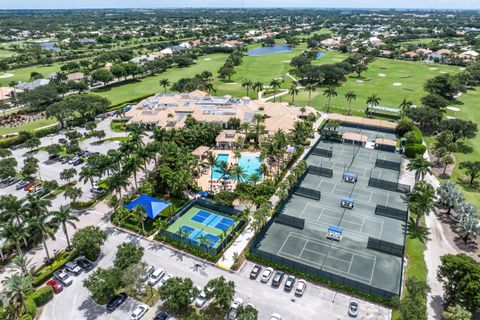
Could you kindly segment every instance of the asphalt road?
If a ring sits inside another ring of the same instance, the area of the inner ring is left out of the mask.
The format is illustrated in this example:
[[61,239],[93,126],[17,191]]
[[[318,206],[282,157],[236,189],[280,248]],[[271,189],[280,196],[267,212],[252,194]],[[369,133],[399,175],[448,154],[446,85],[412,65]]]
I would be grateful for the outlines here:
[[[270,284],[262,284],[259,279],[251,281],[248,276],[253,263],[247,262],[238,273],[228,272],[208,264],[200,268],[194,266],[199,260],[173,250],[158,243],[149,241],[108,226],[107,228],[109,235],[103,249],[104,254],[96,264],[103,268],[111,266],[116,249],[119,244],[129,241],[138,243],[145,248],[144,261],[156,267],[160,267],[176,276],[191,278],[196,285],[204,287],[209,280],[223,275],[228,280],[235,281],[237,296],[244,300],[244,304],[252,302],[259,311],[259,319],[268,319],[271,314],[275,312],[280,313],[284,320],[313,319],[348,319],[347,307],[351,297],[319,286],[309,284],[303,297],[297,298],[291,293],[283,292],[283,285],[277,289],[272,288]],[[46,305],[41,318],[47,320],[59,320],[128,319],[131,313],[140,302],[130,299],[113,313],[108,313],[104,306],[97,306],[89,296],[88,290],[83,287],[82,282],[88,275],[82,274],[75,278],[73,284],[55,297],[52,302]],[[360,301],[360,313],[357,319],[390,319],[390,310],[369,302]],[[152,319],[161,308],[160,302],[156,304],[142,319]]]

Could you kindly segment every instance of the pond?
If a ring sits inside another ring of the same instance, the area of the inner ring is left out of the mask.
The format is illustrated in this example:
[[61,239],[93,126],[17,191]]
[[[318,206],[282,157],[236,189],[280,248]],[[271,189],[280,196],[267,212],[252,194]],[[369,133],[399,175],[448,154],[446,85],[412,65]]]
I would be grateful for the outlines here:
[[317,53],[317,57],[316,55],[317,59],[321,58],[325,56],[325,53],[320,51],[318,52]]
[[56,42],[33,42],[35,43],[31,43],[31,44],[40,46],[41,47],[44,49],[54,51],[59,51],[62,49],[56,46]]
[[276,44],[278,45],[265,46],[257,47],[249,50],[246,54],[246,55],[251,56],[261,56],[274,53],[278,53],[289,52],[293,51],[292,47],[290,45],[284,44]]

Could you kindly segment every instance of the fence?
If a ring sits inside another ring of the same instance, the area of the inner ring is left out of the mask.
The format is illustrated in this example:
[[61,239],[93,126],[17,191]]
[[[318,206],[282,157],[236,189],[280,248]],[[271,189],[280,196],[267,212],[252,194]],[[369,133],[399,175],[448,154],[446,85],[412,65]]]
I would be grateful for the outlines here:
[[323,149],[319,148],[313,148],[311,152],[312,155],[319,156],[323,157],[332,158],[333,154],[332,150]]
[[365,293],[386,299],[390,299],[399,295],[401,292],[392,292],[378,288],[372,287],[371,285],[364,283],[336,274],[296,261],[263,251],[257,248],[256,248],[255,241],[250,250],[251,254],[260,258],[268,260],[281,265],[287,268],[296,270],[310,275],[316,277],[321,278],[334,283],[352,288]]
[[297,187],[294,193],[296,195],[297,195],[309,198],[316,200],[320,200],[321,196],[321,192],[319,191],[303,187]]
[[375,166],[381,168],[389,169],[391,170],[400,171],[401,167],[401,162],[397,162],[379,159],[377,159],[375,163]]
[[377,205],[375,210],[375,214],[388,217],[399,220],[403,221],[407,221],[408,215],[408,211],[390,207],[389,207],[381,205]]
[[308,173],[314,174],[320,176],[331,178],[333,177],[333,170],[328,168],[321,167],[309,165],[307,171],[308,169]]
[[281,214],[280,214],[275,217],[275,222],[289,226],[299,229],[304,229],[305,221],[304,219],[299,218],[292,216]]
[[404,252],[404,246],[375,238],[369,237],[368,239],[367,248],[389,254],[397,256],[403,258]]
[[390,181],[374,178],[370,178],[368,184],[368,186],[382,189],[391,191],[407,193],[410,192],[410,187],[409,185],[401,184],[397,182]]

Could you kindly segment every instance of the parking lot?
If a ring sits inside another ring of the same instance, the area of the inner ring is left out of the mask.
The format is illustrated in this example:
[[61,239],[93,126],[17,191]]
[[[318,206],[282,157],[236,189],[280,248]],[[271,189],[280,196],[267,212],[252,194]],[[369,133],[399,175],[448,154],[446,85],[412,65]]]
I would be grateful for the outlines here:
[[[272,288],[270,279],[268,284],[260,283],[260,276],[255,280],[250,280],[249,276],[253,263],[247,262],[238,273],[225,271],[209,264],[205,265],[198,260],[154,242],[149,241],[111,227],[107,227],[109,235],[103,250],[104,254],[99,260],[96,267],[105,268],[111,266],[118,245],[127,241],[136,242],[145,248],[144,261],[156,268],[160,267],[164,269],[166,274],[171,273],[175,276],[191,278],[194,283],[203,288],[210,279],[223,276],[228,280],[234,281],[236,285],[236,297],[242,298],[244,304],[251,303],[259,310],[259,319],[268,319],[271,314],[276,312],[282,315],[283,319],[348,319],[347,308],[351,297],[316,285],[307,284],[307,288],[303,296],[299,298],[295,296],[293,292],[285,292],[283,288],[285,278],[279,288]],[[131,313],[139,303],[130,298],[118,309],[109,314],[104,307],[96,305],[89,296],[88,290],[83,287],[82,282],[88,275],[83,273],[74,278],[74,283],[55,297],[45,308],[41,318],[46,320],[75,319],[128,319]],[[359,319],[390,319],[390,310],[372,303],[360,301]],[[161,304],[157,302],[142,319],[152,319],[161,309]],[[202,267],[195,267],[200,263]]]

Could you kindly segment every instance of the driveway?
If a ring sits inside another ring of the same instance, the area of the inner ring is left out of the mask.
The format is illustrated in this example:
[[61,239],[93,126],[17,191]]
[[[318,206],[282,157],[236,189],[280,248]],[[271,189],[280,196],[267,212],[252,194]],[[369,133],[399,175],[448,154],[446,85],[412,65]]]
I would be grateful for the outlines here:
[[[280,313],[286,320],[309,319],[348,319],[347,307],[351,297],[320,286],[309,284],[303,297],[297,298],[291,293],[284,292],[282,288],[274,289],[268,284],[263,284],[258,280],[249,280],[249,273],[253,263],[247,262],[238,273],[229,272],[208,264],[198,268],[194,267],[199,260],[157,243],[152,242],[112,227],[108,224],[106,228],[109,234],[103,249],[104,255],[98,260],[98,266],[104,268],[111,266],[118,245],[124,242],[136,242],[145,248],[144,262],[163,268],[167,273],[171,273],[175,276],[191,278],[195,284],[204,287],[209,280],[223,275],[228,280],[234,281],[236,285],[236,296],[242,298],[245,303],[253,303],[259,311],[259,319],[268,319],[271,314],[275,312]],[[115,319],[126,319],[139,303],[131,299],[118,310],[112,313],[106,312],[105,307],[96,305],[91,299],[87,290],[83,287],[82,282],[88,274],[82,274],[74,279],[74,283],[53,299],[45,308],[41,318],[46,320]],[[369,302],[361,301],[359,319],[390,319],[390,310]],[[153,319],[154,315],[161,309],[159,303],[149,310],[144,319]]]

